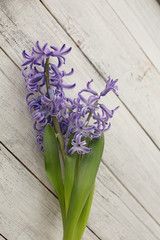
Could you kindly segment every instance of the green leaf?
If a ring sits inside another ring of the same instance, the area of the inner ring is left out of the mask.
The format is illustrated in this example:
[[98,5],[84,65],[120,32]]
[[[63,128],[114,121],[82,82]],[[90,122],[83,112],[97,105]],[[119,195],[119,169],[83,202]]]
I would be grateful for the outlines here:
[[78,154],[76,153],[72,155],[66,155],[64,170],[64,189],[65,201],[65,205],[66,213],[67,215],[70,200],[72,191],[75,178],[76,171],[78,163]]
[[74,234],[73,239],[80,240],[81,240],[83,234],[86,226],[87,224],[88,219],[92,203],[94,192],[95,187],[95,183],[94,182],[92,189],[86,202],[83,209],[78,221],[78,222],[74,230]]
[[61,167],[59,155],[58,145],[56,136],[52,126],[49,124],[48,123],[45,129],[43,139],[44,153],[45,169],[48,177],[53,185],[58,197],[60,204],[62,214],[63,222],[64,224],[65,220],[65,213],[64,194],[64,189],[61,171]]
[[92,148],[92,149],[89,153],[82,156],[78,171],[77,177],[75,182],[74,183],[73,189],[72,193],[69,207],[64,230],[64,240],[74,240],[73,237],[74,231],[78,222],[80,216],[82,212],[84,206],[88,198],[93,186],[98,169],[102,156],[104,145],[104,137],[102,134],[102,137],[98,139],[94,139],[89,143],[88,147]]

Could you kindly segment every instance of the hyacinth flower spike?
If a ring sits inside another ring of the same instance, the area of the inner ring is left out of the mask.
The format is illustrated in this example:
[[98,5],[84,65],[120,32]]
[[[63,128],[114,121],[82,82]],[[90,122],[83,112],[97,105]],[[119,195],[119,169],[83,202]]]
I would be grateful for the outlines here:
[[[31,115],[34,120],[33,126],[37,133],[36,137],[40,149],[44,154],[45,169],[47,175],[54,187],[58,198],[61,210],[63,226],[63,240],[80,240],[82,236],[86,226],[90,211],[94,192],[95,180],[99,165],[102,157],[104,146],[104,132],[110,129],[111,125],[110,120],[113,116],[117,108],[110,110],[101,102],[101,98],[111,91],[118,95],[117,80],[113,80],[109,77],[103,91],[99,94],[91,87],[93,80],[89,81],[84,89],[78,93],[76,98],[72,99],[67,96],[67,92],[74,88],[75,84],[65,82],[65,77],[68,77],[74,73],[73,67],[68,73],[60,69],[65,63],[65,58],[72,48],[66,48],[65,44],[59,49],[54,46],[48,47],[47,43],[41,47],[38,40],[29,55],[24,50],[22,54],[25,60],[23,64],[22,74],[25,80],[26,88],[28,92],[26,99]],[[60,157],[63,160],[61,164]]]

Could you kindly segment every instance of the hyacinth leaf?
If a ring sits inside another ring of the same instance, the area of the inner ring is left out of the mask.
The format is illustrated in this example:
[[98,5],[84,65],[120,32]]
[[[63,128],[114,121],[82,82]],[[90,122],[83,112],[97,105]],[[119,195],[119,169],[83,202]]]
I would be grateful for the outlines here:
[[86,202],[83,209],[78,221],[78,222],[75,228],[74,233],[73,239],[80,240],[81,240],[83,234],[86,226],[87,224],[88,219],[92,203],[94,192],[95,186],[95,182],[92,187],[92,189]]
[[65,221],[65,213],[64,194],[64,189],[61,171],[61,167],[59,155],[57,139],[54,131],[52,126],[49,124],[48,123],[45,129],[43,139],[44,153],[45,169],[48,177],[53,185],[58,197],[61,209],[62,214],[63,224]]
[[72,155],[66,155],[64,170],[64,188],[65,204],[66,213],[67,215],[70,200],[72,191],[75,178],[76,171],[78,163],[78,154],[76,153]]
[[[66,155],[65,163],[64,168],[64,189],[65,203],[66,215],[67,215],[69,204],[73,187],[74,182],[76,173],[77,172],[78,162],[78,153],[75,153],[71,155]],[[68,151],[72,146],[71,141],[72,141],[74,134],[71,134],[69,139],[68,146]]]
[[78,172],[73,188],[69,207],[64,230],[64,236],[63,240],[74,240],[74,231],[75,229],[85,204],[87,200],[92,189],[99,166],[102,157],[104,145],[104,135],[102,135],[102,137],[98,139],[94,139],[89,143],[88,147],[93,149],[89,152],[89,153],[82,156],[78,171]]

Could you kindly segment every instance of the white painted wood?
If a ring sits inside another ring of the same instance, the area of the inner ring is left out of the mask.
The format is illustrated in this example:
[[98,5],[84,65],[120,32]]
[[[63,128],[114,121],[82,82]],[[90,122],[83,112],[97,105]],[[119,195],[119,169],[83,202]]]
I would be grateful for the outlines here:
[[0,235],[0,239],[3,240],[6,238],[2,237],[1,233]]
[[[130,110],[143,127],[155,142],[160,146],[160,135],[158,134],[160,131],[160,109],[159,105],[160,97],[160,86],[159,82],[160,76],[144,53],[118,17],[107,2],[106,0],[88,0],[71,0],[64,4],[64,0],[42,0],[43,2],[65,29],[83,52],[90,60],[96,68],[103,76],[106,80],[106,74],[110,75],[114,78],[119,78],[120,98]],[[160,69],[160,51],[152,39],[148,37],[145,41],[144,27],[141,35],[139,30],[137,19],[136,18],[137,25],[135,26],[136,30],[135,36],[139,35],[140,40],[146,45],[145,51],[152,55],[152,60],[155,64],[157,69]],[[125,19],[125,23],[129,24],[130,11],[124,8],[122,14]],[[119,10],[120,1],[112,1],[109,2],[114,2],[117,7],[117,13]],[[160,41],[158,37],[156,41]],[[142,12],[139,9],[139,14]],[[147,5],[146,1],[144,0],[145,4]],[[134,0],[129,2],[135,2]]]
[[[62,226],[60,212],[57,199],[35,178],[5,149],[2,145],[0,145],[1,149],[0,154],[0,202],[1,209],[0,210],[0,228],[4,235],[7,239],[16,240],[45,240],[43,239],[52,240],[58,240],[62,239]],[[84,235],[83,240],[98,240],[98,238],[86,228]]]
[[[151,231],[157,238],[160,234],[160,229],[158,226],[144,210],[135,200],[113,176],[103,164],[100,169],[97,181],[95,197],[92,208],[91,215],[88,225],[98,236],[100,235],[102,239],[106,240],[106,236],[109,239],[119,239],[119,235],[127,239],[151,239]],[[1,112],[3,117],[0,120],[1,141],[3,141],[27,166],[33,173],[37,175],[39,179],[52,189],[45,175],[43,160],[43,156],[39,153],[38,148],[35,142],[35,134],[32,130],[32,121],[28,113],[24,99],[25,99],[25,91],[23,81],[19,71],[17,68],[3,53],[1,56],[2,61],[1,70],[5,73],[1,73],[1,88]],[[115,131],[109,132],[110,136],[106,135],[106,143],[107,153],[105,150],[104,159],[105,161],[111,159],[112,162],[121,160],[119,155],[124,157],[124,160],[129,159],[133,161],[133,157],[134,151],[137,156],[140,152],[134,149],[133,153],[131,147],[127,145],[128,138],[126,138],[125,142],[119,142],[120,135],[118,135],[119,129],[118,121],[113,122]],[[135,128],[139,131],[150,150],[145,153],[146,158],[150,151],[153,151],[152,153],[156,160],[156,154],[154,145],[150,142],[143,132],[130,116],[123,106],[121,109],[122,113],[129,122],[131,122],[131,130],[132,128],[132,124],[136,126],[131,134],[134,136],[133,140],[138,142],[139,146],[144,150],[143,144],[134,135]],[[158,198],[152,189],[149,189],[149,193],[153,196],[152,202],[158,204]],[[117,99],[113,94],[112,101],[117,105]],[[122,131],[127,134],[128,130],[123,127]],[[141,186],[146,187],[142,178]],[[140,161],[141,153],[139,158],[138,156],[136,161]],[[142,173],[144,165],[140,166]],[[155,175],[156,175],[155,169],[151,168]],[[149,175],[152,180],[152,172],[151,171]],[[135,184],[135,187],[138,192],[139,188]],[[124,154],[126,147],[129,150]],[[111,99],[107,100],[110,104]],[[136,179],[136,171],[134,175]],[[121,118],[121,113],[118,118]],[[149,144],[154,147],[149,147]],[[122,117],[122,123],[124,121]]]
[[[133,120],[129,116],[121,106],[121,110],[117,114],[118,122],[115,130],[115,125],[112,131],[117,131],[114,137],[110,137],[109,145],[111,142],[111,151],[108,152],[110,161],[111,168],[124,184],[136,194],[136,198],[141,199],[146,209],[153,209],[154,214],[158,220],[160,215],[157,210],[158,205],[151,205],[147,195],[145,199],[145,193],[148,193],[148,186],[144,186],[145,181],[141,177],[138,186],[134,180],[136,173],[138,178],[141,174],[136,171],[133,175],[132,169],[136,169],[138,164],[141,162],[140,169],[144,167],[144,159],[147,166],[147,160],[150,167],[150,158],[154,160],[153,168],[158,171],[160,170],[155,166],[160,163],[157,159],[159,158],[157,150],[150,144],[150,140],[147,140],[137,126]],[[4,40],[8,37],[10,41],[12,45],[9,45],[6,41],[2,43],[7,50],[11,57],[15,60],[17,64],[21,65],[21,57],[20,52],[23,48],[27,49],[32,47],[32,43],[29,43],[30,33],[32,30],[32,41],[36,41],[39,37],[43,42],[54,39],[55,45],[64,42],[64,38],[68,44],[74,46],[70,40],[66,35],[59,27],[59,26],[43,7],[40,3],[32,2],[32,5],[25,5],[25,18],[22,10],[24,6],[18,5],[16,19],[16,26],[3,16],[3,21],[9,24],[9,30],[5,32],[6,36]],[[138,101],[142,117],[151,123],[149,124],[154,127],[158,125],[159,123],[158,119],[159,109],[158,101],[150,102],[150,89],[148,93],[147,90],[140,85],[139,88],[135,85],[136,93],[132,98],[130,92],[126,93],[131,102],[138,98]],[[72,52],[70,59],[69,57],[68,65],[72,66],[73,65],[78,72],[74,74],[77,81],[78,88],[82,88],[84,85],[82,81],[88,80],[94,76],[98,85],[98,87],[102,89],[104,85],[102,79],[98,76],[79,51],[74,47],[74,56]],[[148,114],[147,108],[143,109],[143,100],[141,100],[144,91],[147,100],[150,107],[150,111]],[[118,163],[122,166],[128,162],[129,164],[129,168],[127,174],[125,169],[116,167],[118,166],[112,163],[117,159]],[[117,138],[118,145],[121,153],[113,152],[113,141],[115,144],[115,136]],[[114,106],[117,105],[121,105],[120,103],[116,97],[111,96],[110,105]],[[154,82],[156,76],[154,74],[154,69],[150,73],[153,83],[158,89],[157,80]],[[137,46],[135,45],[134,51],[142,60],[142,54]],[[8,16],[13,15],[12,3],[8,10],[4,8]],[[148,150],[152,154],[146,154],[146,148],[149,144]],[[150,197],[159,200],[159,198],[154,196],[151,192]],[[128,130],[133,129],[134,133],[128,134]],[[119,142],[123,135],[123,147],[121,147],[122,143]],[[153,91],[158,100],[159,93]],[[159,140],[158,127],[155,130]],[[144,192],[144,196],[140,193],[142,188]],[[97,11],[92,15],[99,16]],[[24,27],[27,21],[29,28]],[[45,34],[41,34],[43,29],[45,29]],[[119,23],[115,15],[115,22]],[[138,66],[141,72],[142,65]],[[130,181],[130,176],[133,176],[133,180]],[[130,39],[130,43],[134,44],[132,39]],[[156,121],[151,121],[152,116]],[[147,113],[147,119],[143,115]],[[36,15],[36,9],[38,9],[38,13]],[[100,13],[104,13],[102,8]],[[14,40],[13,40],[8,36],[12,36]],[[133,75],[133,81],[135,81],[135,77]],[[14,28],[19,29],[15,32]],[[113,160],[112,153],[115,157]],[[105,10],[106,4],[103,6]],[[123,115],[122,119],[119,115]],[[160,193],[156,191],[156,195]],[[83,9],[86,11],[87,7]],[[132,84],[130,88],[134,87]],[[129,39],[125,42],[128,43]],[[127,64],[126,59],[124,62]],[[21,42],[20,39],[24,39]],[[148,78],[148,84],[150,82]],[[132,55],[134,56],[132,51]],[[120,94],[122,94],[121,90]]]
[[147,0],[149,1],[143,0],[118,0],[120,1],[112,0],[107,0],[112,7],[116,13],[120,18],[129,31],[138,43],[145,53],[150,59],[160,73],[160,30],[159,32],[160,25],[159,27],[160,21],[160,6],[157,2],[156,0]]
[[[94,230],[98,235],[101,239],[108,240],[112,239],[116,240],[123,239],[133,239],[133,240],[137,239],[141,240],[142,239],[152,239],[152,236],[150,236],[151,231],[158,240],[159,238],[159,226],[153,232],[153,225],[149,227],[150,233],[146,232],[146,226],[148,229],[148,220],[145,218],[146,216],[142,210],[142,208],[138,205],[136,201],[130,197],[130,195],[113,176],[111,173],[106,171],[104,164],[101,164],[97,177],[96,184],[96,189],[93,202],[93,207],[90,216],[88,224],[90,227],[90,223]],[[137,218],[140,220],[137,222]],[[141,224],[143,221],[143,225]]]
[[[104,160],[110,167],[121,180],[144,206],[149,209],[151,214],[159,220],[159,185],[159,180],[157,181],[159,174],[159,152],[137,124],[125,108],[121,105],[121,109],[113,121],[113,128],[106,136],[106,149],[104,155]],[[9,60],[3,53],[3,58],[1,68],[4,73],[1,79],[6,79],[1,84],[1,108],[2,117],[0,120],[1,139],[29,168],[48,186],[49,184],[45,176],[42,155],[38,152],[34,137],[35,133],[31,129],[32,121],[27,111],[25,103],[25,91],[23,81],[20,74],[15,66]],[[22,64],[20,53],[23,48],[27,49],[32,46],[31,40],[34,43],[38,38],[44,42],[45,40],[56,45],[60,45],[65,39],[68,45],[74,45],[66,35],[38,2],[33,2],[29,5],[22,6],[22,4],[15,1],[14,4],[17,4],[16,14],[10,10],[7,15],[13,19],[12,23],[3,15],[4,27],[6,27],[5,38],[2,39],[2,44],[5,49],[18,65]],[[96,222],[92,216],[89,227],[94,222],[94,229],[106,240],[106,233],[110,232],[110,239],[119,239],[118,237],[129,239],[154,239],[141,224],[141,220],[157,237],[160,235],[158,226],[143,209],[114,178],[114,183],[108,176],[108,181],[111,182],[111,191],[117,183],[117,191],[121,188],[124,204],[127,208],[123,212],[115,210],[114,214],[110,212],[116,220],[113,225],[111,217],[110,219],[106,213],[106,205],[113,210],[115,206],[120,205],[118,200],[111,208],[109,204],[112,200],[114,193],[111,199],[107,199],[108,193],[102,191],[106,197],[100,211],[97,205],[93,205],[95,211],[93,216],[97,216]],[[71,55],[73,59],[68,61],[70,66],[74,65],[76,70],[75,79],[83,79],[78,82],[78,88],[83,87],[85,82],[94,76],[96,80],[94,87],[98,90],[103,88],[104,84],[102,80],[88,63],[75,46]],[[120,104],[118,99],[112,94],[108,99],[108,104],[114,106]],[[136,222],[136,221],[128,210],[129,207],[140,220],[140,222]],[[149,187],[146,183],[146,178],[143,179],[144,175],[148,177]],[[96,201],[101,204],[100,196]],[[120,226],[126,222],[127,227]],[[105,168],[103,175],[108,174]],[[106,183],[101,180],[104,187]],[[45,34],[41,34],[43,28]],[[102,221],[104,230],[101,227]],[[138,183],[134,180],[138,178]],[[120,229],[125,229],[124,233]],[[143,166],[148,165],[147,169]],[[113,228],[115,231],[108,230]],[[149,165],[152,160],[152,166]],[[107,101],[106,97],[103,102]],[[130,170],[137,169],[133,172]],[[131,173],[132,178],[130,182]],[[143,193],[141,198],[141,192]]]

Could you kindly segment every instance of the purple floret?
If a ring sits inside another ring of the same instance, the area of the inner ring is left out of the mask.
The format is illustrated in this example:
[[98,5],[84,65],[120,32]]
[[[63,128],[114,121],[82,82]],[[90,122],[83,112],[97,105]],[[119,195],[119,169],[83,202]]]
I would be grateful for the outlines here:
[[72,140],[72,144],[73,148],[72,146],[71,149],[67,152],[70,154],[74,154],[72,153],[77,152],[79,154],[85,154],[91,151],[91,148],[86,147],[86,145],[85,147],[86,143],[85,139],[84,141],[81,140],[82,136],[79,134]]
[[65,45],[66,47],[65,43],[61,48],[59,51],[58,48],[53,46],[50,47],[55,51],[53,51],[52,56],[57,57],[58,61],[58,67],[57,65],[58,68],[61,67],[62,64],[65,64],[65,57],[64,56],[68,54],[71,50],[72,48],[71,47],[67,49],[65,49]]
[[107,81],[105,89],[100,93],[100,96],[104,96],[110,91],[114,91],[118,97],[118,91],[117,93],[118,87],[116,84],[118,80],[119,79],[113,80],[111,80],[110,76],[109,76]]

